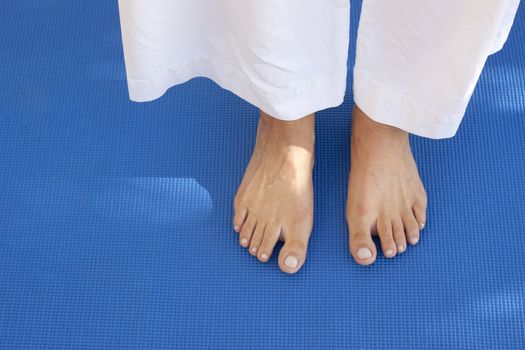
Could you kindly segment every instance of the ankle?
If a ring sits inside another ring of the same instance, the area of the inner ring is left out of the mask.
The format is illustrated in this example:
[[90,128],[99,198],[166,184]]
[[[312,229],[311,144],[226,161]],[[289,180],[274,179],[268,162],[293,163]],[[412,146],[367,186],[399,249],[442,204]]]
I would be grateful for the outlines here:
[[354,105],[354,109],[352,117],[352,141],[363,141],[367,143],[382,144],[387,144],[391,146],[405,146],[409,145],[409,133],[396,127],[380,123],[375,121],[368,116],[358,107]]
[[261,120],[268,128],[274,140],[287,145],[304,148],[309,151],[313,152],[315,141],[315,113],[293,121],[285,121],[274,118],[261,111]]

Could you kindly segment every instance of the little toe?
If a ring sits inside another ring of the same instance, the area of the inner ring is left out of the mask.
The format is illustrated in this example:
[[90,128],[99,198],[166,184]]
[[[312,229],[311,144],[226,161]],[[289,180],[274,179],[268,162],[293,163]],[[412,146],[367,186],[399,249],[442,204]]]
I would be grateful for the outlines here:
[[267,262],[270,258],[273,252],[273,250],[280,237],[281,229],[279,226],[272,224],[268,224],[265,229],[264,236],[261,244],[257,251],[257,255],[258,259],[262,262]]
[[377,254],[375,245],[371,237],[370,230],[359,230],[354,232],[350,231],[350,250],[353,257],[358,264],[363,265],[368,265],[372,264],[375,260]]
[[397,249],[395,240],[394,240],[392,227],[390,221],[385,221],[381,220],[380,222],[378,219],[377,228],[378,234],[380,238],[383,253],[385,257],[390,258],[395,257]]
[[417,244],[419,241],[419,227],[420,227],[415,217],[411,211],[406,213],[405,213],[402,218],[403,223],[405,232],[406,238],[409,243],[413,245]]
[[419,225],[419,229],[421,230],[425,227],[426,223],[426,206],[422,204],[416,203],[413,207],[413,213]]
[[235,210],[233,221],[234,229],[235,232],[240,233],[242,227],[248,215],[248,210],[245,206],[241,206]]
[[404,253],[406,250],[407,243],[403,224],[401,220],[401,219],[397,220],[393,220],[391,224],[393,232],[394,241],[396,242],[397,250],[398,253]]
[[248,215],[243,225],[242,226],[239,237],[240,245],[245,248],[249,246],[252,236],[256,226],[257,221],[256,217],[252,213],[248,213]]

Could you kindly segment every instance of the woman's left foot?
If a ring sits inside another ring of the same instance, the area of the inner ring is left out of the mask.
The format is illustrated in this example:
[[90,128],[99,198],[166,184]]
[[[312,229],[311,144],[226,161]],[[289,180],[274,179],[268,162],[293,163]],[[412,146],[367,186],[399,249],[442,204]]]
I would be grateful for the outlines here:
[[350,235],[350,251],[357,263],[363,265],[372,264],[376,258],[376,248],[371,235],[379,235],[384,256],[390,258],[406,250],[407,242],[413,245],[418,243],[420,236],[420,230],[425,226],[427,198],[410,147],[408,133],[398,128],[375,122],[356,106],[353,113],[351,145],[351,169],[349,178],[347,207],[346,211]]

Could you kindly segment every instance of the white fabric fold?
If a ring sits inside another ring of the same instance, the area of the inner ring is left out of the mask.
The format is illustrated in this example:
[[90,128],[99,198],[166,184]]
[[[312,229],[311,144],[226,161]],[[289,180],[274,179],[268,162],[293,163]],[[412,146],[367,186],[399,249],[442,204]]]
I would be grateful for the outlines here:
[[[346,89],[350,4],[349,0],[119,0],[120,17],[130,99],[139,102],[150,101],[159,98],[171,87],[197,77],[207,77],[275,118],[286,120],[294,120],[315,112],[340,105],[343,101]],[[514,20],[519,0],[364,0],[359,27],[353,90],[356,104],[373,119],[423,137],[442,138],[454,136],[462,119],[475,86],[488,56],[502,48]]]

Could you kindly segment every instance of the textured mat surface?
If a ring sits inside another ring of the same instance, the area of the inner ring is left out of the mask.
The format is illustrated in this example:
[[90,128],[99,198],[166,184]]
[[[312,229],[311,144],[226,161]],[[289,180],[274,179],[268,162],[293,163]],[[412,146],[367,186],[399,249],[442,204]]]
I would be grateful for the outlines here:
[[[374,267],[357,267],[348,254],[344,208],[349,157],[347,145],[352,99],[350,88],[343,106],[319,113],[317,155],[315,175],[316,217],[309,258],[301,273],[289,277],[278,271],[275,258],[263,266],[237,245],[237,236],[231,231],[232,199],[250,155],[257,118],[256,109],[202,77],[172,89],[163,99],[140,105],[128,102],[116,1],[54,1],[4,0],[0,2],[0,281],[0,349],[9,349],[350,349],[381,348],[404,349],[525,349],[525,13],[523,5],[505,50],[490,58],[456,138],[438,141],[413,138],[413,146],[429,196],[428,224],[418,247],[389,262],[380,257]],[[355,39],[359,2],[354,1],[352,33]]]

